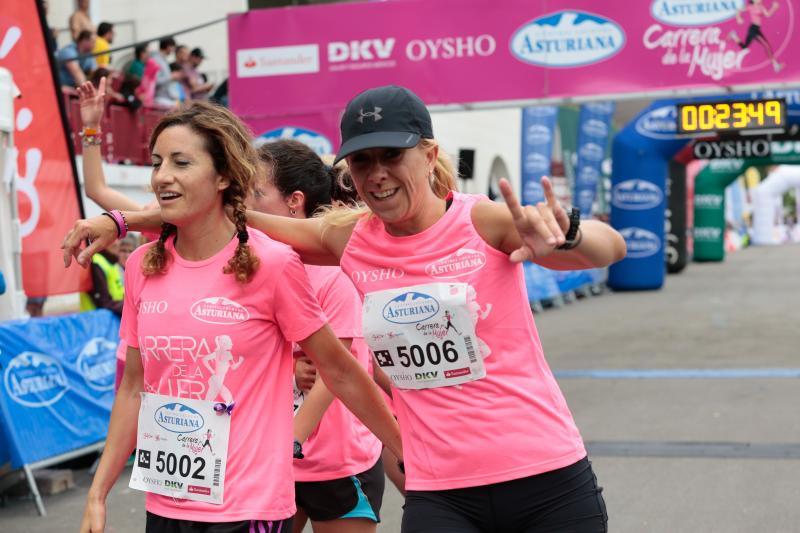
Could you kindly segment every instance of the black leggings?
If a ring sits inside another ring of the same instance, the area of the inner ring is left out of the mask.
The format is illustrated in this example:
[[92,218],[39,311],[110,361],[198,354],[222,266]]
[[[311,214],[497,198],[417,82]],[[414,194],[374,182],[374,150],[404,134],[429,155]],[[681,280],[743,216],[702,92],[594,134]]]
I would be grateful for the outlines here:
[[407,491],[401,533],[607,533],[607,515],[604,501],[588,457],[572,465],[553,471],[516,480],[470,488],[435,491]]
[[276,521],[251,520],[211,523],[167,518],[147,512],[147,516],[145,532],[150,533],[292,533],[292,518]]

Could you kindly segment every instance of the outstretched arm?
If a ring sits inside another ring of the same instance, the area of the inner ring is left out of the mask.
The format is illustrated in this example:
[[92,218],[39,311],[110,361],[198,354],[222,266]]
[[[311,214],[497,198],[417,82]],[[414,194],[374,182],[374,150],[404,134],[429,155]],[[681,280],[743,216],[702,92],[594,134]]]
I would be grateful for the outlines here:
[[267,234],[270,238],[289,245],[299,254],[303,262],[307,264],[328,265],[337,265],[352,232],[353,226],[339,227],[325,226],[322,218],[296,219],[247,210],[247,220],[249,225]]
[[380,394],[375,384],[365,370],[345,347],[338,340],[327,324],[319,330],[298,343],[306,354],[311,358],[330,391],[344,403],[346,407],[358,417],[384,444],[388,448],[399,457],[403,457],[399,427]]
[[508,181],[504,179],[500,181],[500,187],[506,202],[506,206],[485,202],[478,202],[473,209],[472,218],[478,232],[489,245],[510,255],[510,259],[515,262],[528,260],[552,269],[567,270],[603,267],[620,260],[625,256],[626,248],[624,240],[618,232],[606,224],[592,220],[582,220],[580,227],[580,245],[570,250],[560,250],[556,248],[565,242],[565,233],[569,226],[569,219],[555,197],[550,180],[543,177],[542,182],[545,193],[545,201],[533,206],[521,206]]
[[[325,384],[323,380],[318,377],[296,414],[294,418],[294,438],[303,444],[317,427],[322,419],[326,411],[334,399],[334,397]],[[353,339],[339,339],[345,347],[349,349]]]
[[[101,148],[100,144],[84,146],[82,160],[84,182],[86,195],[103,209],[108,211],[113,209],[139,211],[143,206],[121,193],[108,186],[103,172]],[[102,118],[105,108],[105,99],[107,88],[107,77],[102,77],[97,89],[88,81],[81,84],[77,89],[80,100],[80,113],[84,129],[93,129],[99,132]]]
[[[73,256],[81,267],[85,267],[90,264],[91,258],[94,254],[109,247],[117,238],[117,231],[115,223],[108,216],[100,215],[89,219],[78,220],[62,241],[63,256],[65,268],[70,266]],[[141,211],[122,211],[130,230],[158,233],[161,225],[160,208]],[[91,243],[86,245],[87,239]]]

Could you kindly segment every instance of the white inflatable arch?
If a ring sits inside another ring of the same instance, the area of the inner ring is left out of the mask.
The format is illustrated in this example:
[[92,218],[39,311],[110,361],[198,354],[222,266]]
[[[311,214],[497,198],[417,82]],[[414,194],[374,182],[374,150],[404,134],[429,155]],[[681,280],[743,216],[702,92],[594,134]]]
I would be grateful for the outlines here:
[[775,229],[783,223],[783,217],[782,199],[785,192],[794,187],[800,188],[800,166],[790,165],[779,165],[765,178],[753,192],[753,221],[752,244],[768,245],[781,244]]

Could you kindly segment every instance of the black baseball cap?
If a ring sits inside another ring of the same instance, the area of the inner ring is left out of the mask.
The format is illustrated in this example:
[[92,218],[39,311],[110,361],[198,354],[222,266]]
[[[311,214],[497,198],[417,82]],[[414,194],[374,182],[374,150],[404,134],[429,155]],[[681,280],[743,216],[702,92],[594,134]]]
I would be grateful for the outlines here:
[[193,56],[197,57],[204,60],[205,56],[203,50],[198,47],[191,50],[190,55]]
[[390,85],[367,90],[354,97],[348,104],[342,117],[340,125],[342,144],[335,159],[334,164],[352,153],[369,148],[412,148],[418,144],[421,138],[433,139],[433,132],[430,114],[421,99],[409,89],[400,86]]

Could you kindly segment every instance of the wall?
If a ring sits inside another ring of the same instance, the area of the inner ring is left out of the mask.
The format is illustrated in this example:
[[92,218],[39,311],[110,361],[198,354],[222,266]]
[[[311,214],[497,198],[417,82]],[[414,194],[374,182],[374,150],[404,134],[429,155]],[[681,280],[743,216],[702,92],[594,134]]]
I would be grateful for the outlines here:
[[520,189],[520,148],[521,114],[520,109],[492,109],[494,110],[446,111],[432,113],[434,135],[450,156],[455,160],[460,149],[475,149],[475,161],[472,181],[461,181],[458,188],[465,192],[487,194],[492,163],[498,156],[503,160],[511,175],[507,176],[516,191]]

